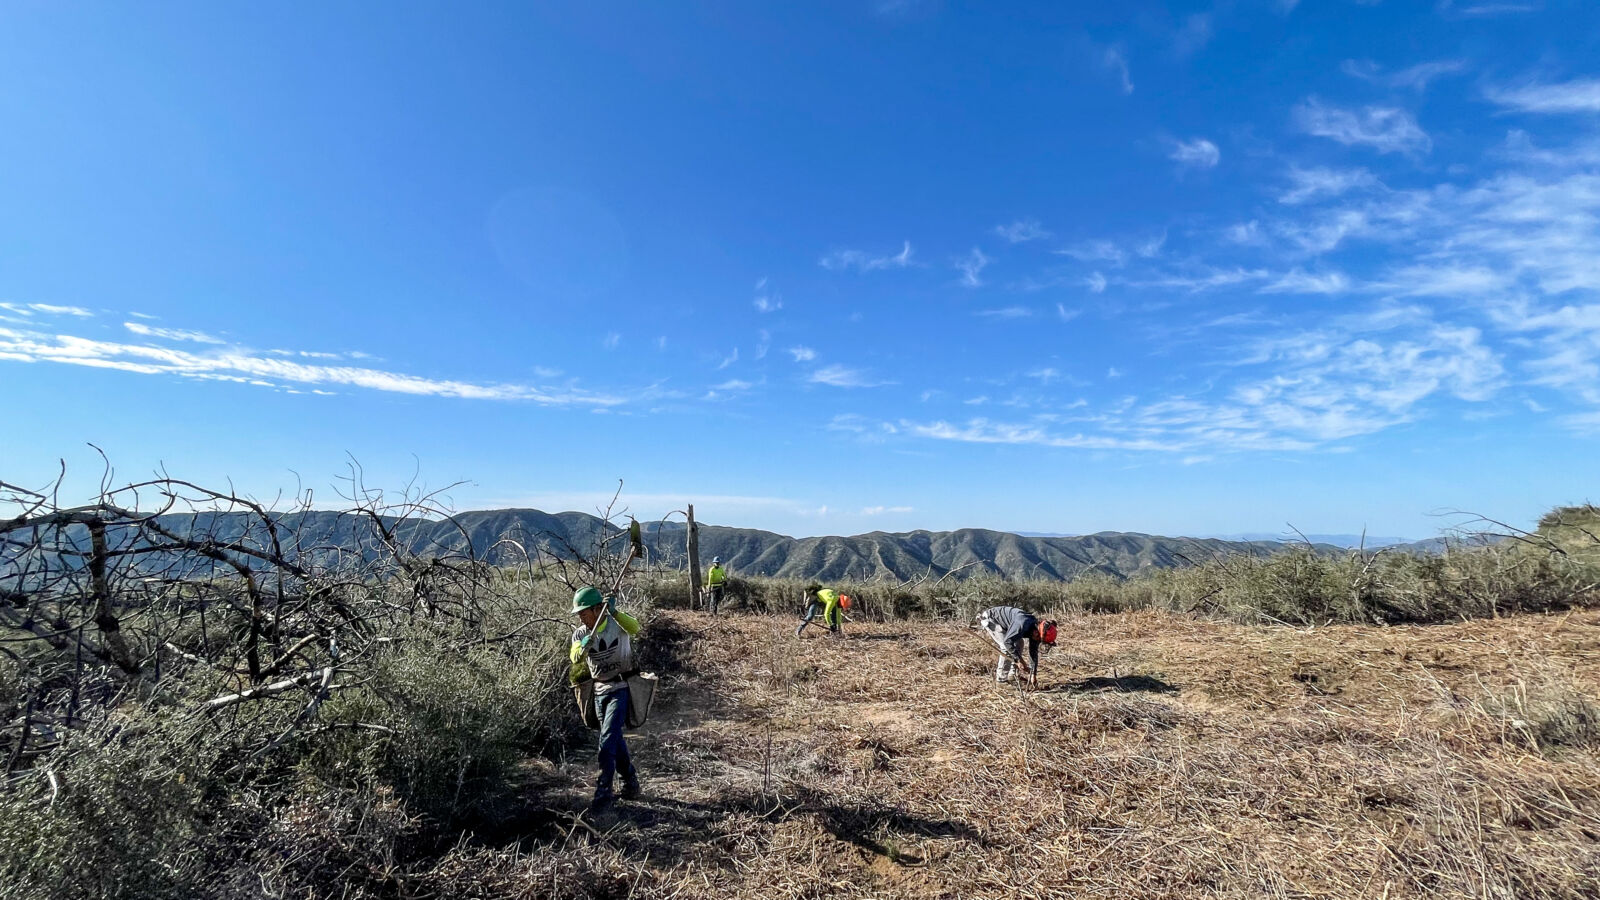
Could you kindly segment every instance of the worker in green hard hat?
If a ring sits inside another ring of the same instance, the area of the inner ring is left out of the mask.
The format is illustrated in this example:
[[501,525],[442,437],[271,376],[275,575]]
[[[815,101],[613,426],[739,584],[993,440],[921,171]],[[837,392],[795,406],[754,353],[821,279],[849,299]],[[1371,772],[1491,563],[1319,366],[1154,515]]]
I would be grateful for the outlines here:
[[631,699],[626,677],[634,671],[632,639],[640,633],[640,623],[632,616],[615,609],[614,600],[607,600],[596,587],[586,586],[574,592],[572,610],[582,623],[572,634],[570,679],[577,684],[586,674],[594,679],[596,705],[600,723],[598,742],[599,773],[591,809],[599,813],[610,807],[616,799],[613,789],[615,775],[620,772],[623,780],[622,799],[636,799],[640,794],[639,780],[623,734]]

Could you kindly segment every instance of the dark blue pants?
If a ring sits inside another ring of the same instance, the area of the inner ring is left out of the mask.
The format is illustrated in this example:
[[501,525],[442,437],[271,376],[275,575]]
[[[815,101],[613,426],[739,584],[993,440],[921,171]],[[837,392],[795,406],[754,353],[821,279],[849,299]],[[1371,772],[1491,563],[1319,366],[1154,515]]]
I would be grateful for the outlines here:
[[632,763],[623,732],[631,698],[628,688],[623,687],[597,698],[598,712],[600,720],[598,753],[599,771],[594,800],[608,800],[614,796],[613,787],[615,773],[620,771],[625,787],[632,788],[637,787],[637,773]]
[[[830,617],[827,613],[825,605],[820,601],[811,601],[805,611],[801,625],[796,629],[796,634],[800,635],[807,626],[811,624],[816,617],[821,613],[823,622],[830,632],[838,632],[840,627],[838,621],[830,621]],[[837,619],[840,614],[836,606],[832,618]]]

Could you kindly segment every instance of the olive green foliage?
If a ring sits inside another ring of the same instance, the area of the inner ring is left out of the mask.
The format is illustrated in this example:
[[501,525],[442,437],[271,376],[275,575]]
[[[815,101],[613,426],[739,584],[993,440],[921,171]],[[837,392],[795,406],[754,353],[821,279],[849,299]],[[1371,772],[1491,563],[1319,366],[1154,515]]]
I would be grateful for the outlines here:
[[566,644],[559,636],[536,642],[511,642],[460,649],[436,634],[414,631],[390,654],[373,664],[368,688],[338,695],[326,705],[321,718],[339,732],[322,741],[311,760],[324,777],[337,778],[354,762],[360,779],[393,787],[409,811],[433,821],[449,824],[493,814],[506,800],[516,762],[559,743],[571,701],[563,678]]
[[263,884],[293,897],[391,894],[395,885],[362,875],[417,867],[482,823],[491,823],[516,803],[538,802],[522,792],[515,767],[529,756],[564,752],[572,720],[565,678],[570,589],[542,582],[504,605],[488,608],[479,624],[415,622],[345,665],[361,674],[319,706],[312,721],[298,721],[307,691],[276,701],[241,704],[209,715],[172,698],[226,693],[216,672],[198,669],[167,678],[160,689],[101,710],[91,728],[69,730],[62,745],[15,773],[0,790],[0,898],[260,896]]
[[223,742],[202,739],[181,717],[133,709],[126,719],[71,738],[46,765],[20,774],[0,796],[0,895],[11,897],[177,897],[187,895],[198,848],[208,829],[207,795],[218,786],[211,780]]
[[[1600,600],[1600,511],[1590,505],[1558,509],[1545,516],[1536,532],[1509,535],[1471,535],[1451,540],[1437,554],[1357,549],[1331,555],[1305,545],[1292,545],[1269,557],[1238,555],[1202,559],[1182,568],[1156,570],[1125,580],[1097,573],[1070,581],[930,578],[910,583],[846,582],[828,585],[855,598],[850,618],[875,620],[912,617],[968,619],[987,607],[1002,604],[1055,612],[1106,612],[1162,608],[1248,622],[1279,622],[1297,625],[1332,623],[1426,623],[1568,608]],[[803,610],[803,580],[733,577],[727,589],[727,609],[798,614]],[[687,606],[689,589],[683,576],[660,575],[646,589],[665,605]]]

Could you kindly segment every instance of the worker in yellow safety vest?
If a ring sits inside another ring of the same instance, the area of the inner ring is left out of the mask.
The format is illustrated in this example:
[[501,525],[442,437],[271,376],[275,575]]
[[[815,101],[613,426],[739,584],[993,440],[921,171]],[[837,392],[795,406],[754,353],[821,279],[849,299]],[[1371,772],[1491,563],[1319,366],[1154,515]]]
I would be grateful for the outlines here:
[[796,631],[797,636],[801,635],[806,627],[812,623],[820,612],[823,624],[828,628],[829,632],[837,636],[842,633],[842,609],[848,609],[852,599],[846,595],[841,595],[831,589],[822,587],[819,583],[813,582],[804,590],[807,607],[802,622]]
[[720,556],[715,556],[706,577],[707,597],[707,610],[711,615],[716,616],[724,596],[727,578],[727,573],[720,560]]

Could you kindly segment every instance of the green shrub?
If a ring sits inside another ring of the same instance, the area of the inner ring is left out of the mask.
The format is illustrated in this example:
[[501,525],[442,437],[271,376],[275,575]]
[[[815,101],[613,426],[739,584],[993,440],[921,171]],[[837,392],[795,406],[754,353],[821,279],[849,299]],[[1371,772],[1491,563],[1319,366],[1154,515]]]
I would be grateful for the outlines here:
[[64,745],[35,767],[18,773],[0,796],[0,898],[158,897],[193,897],[206,846],[213,842],[218,826],[212,803],[225,788],[224,768],[238,753],[232,737],[177,711],[126,710],[89,732],[69,734]]
[[444,824],[491,813],[512,787],[511,771],[519,760],[549,743],[560,732],[570,699],[565,686],[565,660],[558,641],[506,651],[487,645],[452,654],[437,638],[414,635],[396,650],[373,664],[370,686],[329,702],[323,719],[338,733],[318,754],[317,762],[332,779],[352,770],[391,785],[410,810]]

